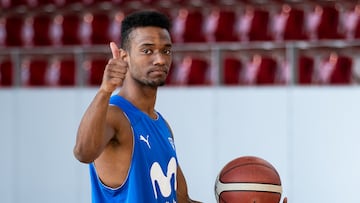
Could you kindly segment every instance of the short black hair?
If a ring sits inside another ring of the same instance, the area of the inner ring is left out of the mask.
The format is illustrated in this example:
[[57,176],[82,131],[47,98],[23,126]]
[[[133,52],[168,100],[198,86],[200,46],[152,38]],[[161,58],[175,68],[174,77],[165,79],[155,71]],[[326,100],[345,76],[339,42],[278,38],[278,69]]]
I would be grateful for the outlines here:
[[145,11],[138,11],[133,13],[129,15],[122,21],[121,30],[121,48],[126,49],[130,48],[129,47],[129,35],[135,28],[142,27],[152,26],[161,28],[166,29],[169,33],[171,24],[169,18],[165,15],[157,11],[151,10],[147,10]]

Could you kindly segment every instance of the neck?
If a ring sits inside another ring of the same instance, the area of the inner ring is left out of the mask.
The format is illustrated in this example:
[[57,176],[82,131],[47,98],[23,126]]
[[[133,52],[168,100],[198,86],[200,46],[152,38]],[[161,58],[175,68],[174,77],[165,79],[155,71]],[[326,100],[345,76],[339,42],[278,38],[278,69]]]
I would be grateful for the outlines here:
[[123,97],[129,101],[135,106],[142,111],[148,115],[153,118],[157,118],[157,116],[154,109],[155,107],[157,92],[157,88],[151,87],[143,87],[139,88],[136,86],[128,86],[124,85],[121,89],[119,93],[119,95]]

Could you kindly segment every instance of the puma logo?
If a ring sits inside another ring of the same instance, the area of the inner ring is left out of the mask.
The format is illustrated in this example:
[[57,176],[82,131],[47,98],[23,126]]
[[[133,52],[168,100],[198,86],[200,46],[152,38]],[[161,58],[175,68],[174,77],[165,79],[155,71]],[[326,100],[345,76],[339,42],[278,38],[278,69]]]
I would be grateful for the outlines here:
[[140,140],[145,142],[149,148],[150,150],[151,148],[149,141],[149,136],[148,134],[146,138],[142,135],[140,135]]

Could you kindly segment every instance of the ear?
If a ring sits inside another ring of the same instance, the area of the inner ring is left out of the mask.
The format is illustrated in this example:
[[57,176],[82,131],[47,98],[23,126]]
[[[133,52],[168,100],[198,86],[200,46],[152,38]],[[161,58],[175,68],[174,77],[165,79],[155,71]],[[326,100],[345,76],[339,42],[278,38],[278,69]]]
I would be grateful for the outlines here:
[[121,48],[120,50],[119,48],[120,53],[120,57],[123,61],[128,63],[128,57],[129,55],[127,51]]

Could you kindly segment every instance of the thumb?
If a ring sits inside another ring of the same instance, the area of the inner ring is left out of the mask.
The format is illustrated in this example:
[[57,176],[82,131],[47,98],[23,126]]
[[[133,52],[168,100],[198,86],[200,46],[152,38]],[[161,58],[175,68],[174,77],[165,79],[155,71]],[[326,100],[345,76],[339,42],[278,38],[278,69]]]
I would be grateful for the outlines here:
[[110,47],[112,54],[113,58],[116,59],[120,58],[120,54],[119,49],[115,43],[114,42],[110,42]]
[[287,203],[287,197],[286,196],[283,200],[283,203]]

